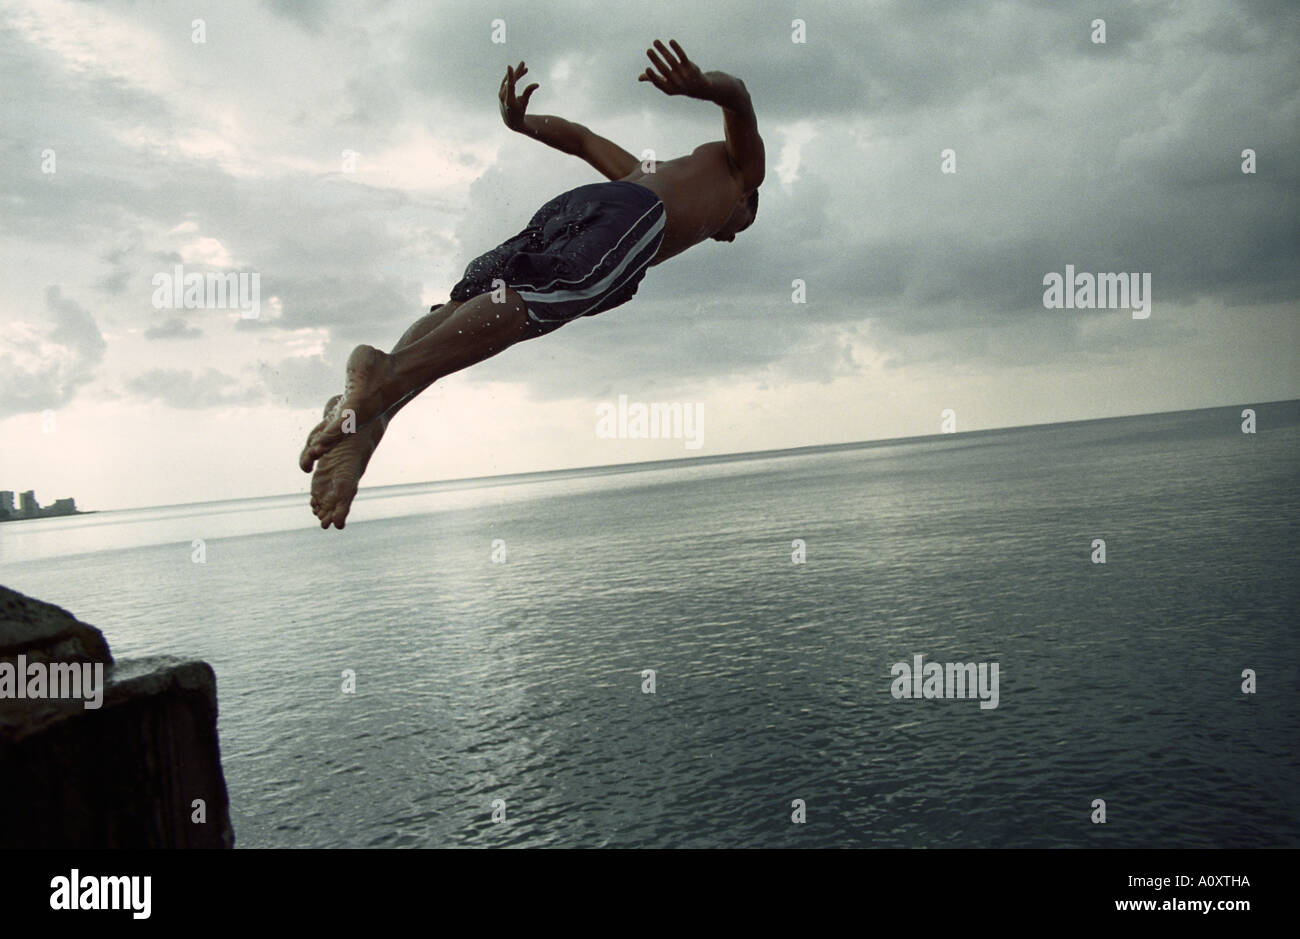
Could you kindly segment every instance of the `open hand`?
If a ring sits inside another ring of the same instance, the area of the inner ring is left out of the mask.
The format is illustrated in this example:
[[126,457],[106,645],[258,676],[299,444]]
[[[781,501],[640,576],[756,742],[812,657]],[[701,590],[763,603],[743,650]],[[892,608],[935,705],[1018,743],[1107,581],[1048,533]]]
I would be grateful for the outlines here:
[[647,55],[655,68],[648,68],[638,77],[638,81],[648,81],[665,93],[671,95],[684,95],[709,100],[710,81],[694,63],[690,61],[676,40],[670,40],[671,53],[660,40],[655,40],[653,49],[647,49]]
[[529,99],[539,85],[534,83],[525,88],[522,94],[517,97],[515,93],[515,82],[528,72],[524,63],[520,61],[516,69],[507,65],[507,71],[499,90],[499,99],[502,118],[507,127],[515,131],[522,131],[524,127],[524,119]]

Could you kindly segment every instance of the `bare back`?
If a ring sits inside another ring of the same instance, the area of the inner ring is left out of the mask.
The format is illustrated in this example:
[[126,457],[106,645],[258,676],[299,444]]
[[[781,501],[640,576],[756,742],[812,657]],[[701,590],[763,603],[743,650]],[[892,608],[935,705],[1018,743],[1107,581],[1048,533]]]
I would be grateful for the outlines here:
[[655,265],[711,237],[726,223],[745,194],[738,171],[729,159],[725,142],[715,141],[698,146],[691,154],[653,164],[653,172],[644,172],[641,164],[621,180],[638,184],[656,193],[664,205],[666,218],[663,242],[651,265]]

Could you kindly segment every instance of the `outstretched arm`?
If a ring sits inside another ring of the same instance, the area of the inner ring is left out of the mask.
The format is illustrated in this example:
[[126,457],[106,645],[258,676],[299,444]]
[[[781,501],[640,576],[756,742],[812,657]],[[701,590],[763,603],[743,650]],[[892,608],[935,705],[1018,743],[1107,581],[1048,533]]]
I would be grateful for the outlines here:
[[530,84],[518,97],[515,93],[515,82],[528,71],[522,60],[516,68],[508,67],[499,92],[499,97],[502,116],[507,127],[568,154],[580,157],[609,179],[618,180],[630,174],[638,165],[637,159],[611,141],[592,132],[585,126],[552,115],[531,115],[526,113],[527,104],[533,92],[539,87],[537,83]]
[[724,123],[728,155],[740,174],[745,190],[755,189],[762,183],[765,173],[765,152],[750,97],[742,81],[735,77],[719,71],[705,73],[690,61],[676,40],[670,40],[671,52],[657,39],[653,48],[646,51],[655,69],[647,68],[638,80],[650,82],[668,95],[682,94],[715,103],[724,108]]

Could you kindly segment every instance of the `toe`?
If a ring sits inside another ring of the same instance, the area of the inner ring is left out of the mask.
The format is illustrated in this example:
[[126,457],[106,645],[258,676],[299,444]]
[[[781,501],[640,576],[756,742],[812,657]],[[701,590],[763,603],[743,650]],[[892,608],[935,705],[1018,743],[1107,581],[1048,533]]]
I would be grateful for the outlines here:
[[322,420],[311,430],[307,436],[304,446],[300,453],[299,460],[299,466],[305,472],[310,472],[315,457],[311,456],[313,446],[317,440],[320,433],[328,424],[328,420]]
[[345,521],[350,509],[351,498],[347,497],[345,493],[341,493],[339,498],[333,507],[330,517],[336,527],[340,529],[344,528]]
[[304,451],[300,464],[305,470],[309,470],[311,465],[322,457],[337,441],[338,434],[332,434],[323,431],[312,439]]

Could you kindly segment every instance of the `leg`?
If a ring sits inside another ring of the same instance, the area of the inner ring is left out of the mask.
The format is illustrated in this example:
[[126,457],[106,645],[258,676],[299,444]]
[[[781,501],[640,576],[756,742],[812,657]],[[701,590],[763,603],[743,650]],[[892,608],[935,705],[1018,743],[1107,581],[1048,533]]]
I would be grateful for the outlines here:
[[394,366],[391,382],[381,393],[388,403],[384,413],[390,416],[435,381],[494,355],[525,338],[530,324],[524,302],[513,289],[505,288],[505,302],[494,302],[492,294],[481,294],[457,305],[452,313],[431,329],[408,342],[400,342],[389,357]]
[[[434,381],[492,356],[524,338],[530,324],[525,305],[517,293],[507,288],[505,303],[493,302],[492,294],[481,294],[457,306],[446,318],[414,340],[386,354],[370,346],[358,346],[348,358],[346,386],[335,417],[311,434],[299,462],[302,469],[309,472],[314,462],[349,434],[360,430],[385,413],[390,415]],[[419,333],[419,322],[407,334]]]
[[[399,405],[358,433],[347,435],[337,446],[318,461],[311,482],[311,507],[324,529],[333,524],[342,529],[362,476],[386,429],[389,419],[400,409]],[[393,348],[395,352],[422,338],[448,319],[461,303],[450,300],[419,319],[406,331]],[[338,416],[341,396],[336,394],[326,402],[322,421],[311,433],[316,434]]]
[[[462,357],[454,348],[434,354],[442,343],[454,347],[466,332],[480,341],[465,357],[489,350],[472,361],[479,361],[512,344],[505,339],[526,330],[528,319],[524,311],[521,329],[516,331],[505,325],[517,316],[517,310],[507,310],[516,300],[520,310],[523,306],[513,291],[507,291],[509,303],[493,305],[489,294],[461,303],[454,301],[423,317],[410,327],[394,347],[389,359],[402,359],[410,383],[390,389],[386,394],[398,396],[396,401],[370,423],[349,434],[319,458],[312,481],[311,507],[325,529],[333,525],[342,530],[360,480],[392,416],[434,380],[467,366],[456,364]],[[340,423],[343,396],[336,395],[327,402],[323,420],[312,436],[328,425]],[[457,309],[479,301],[492,309],[465,317],[455,317]],[[453,329],[443,328],[455,318]]]
[[433,330],[451,316],[458,307],[462,305],[462,301],[449,300],[448,302],[439,305],[430,312],[413,323],[398,340],[392,350],[394,352],[416,341]]
[[[437,306],[429,313],[419,319],[407,329],[394,346],[391,352],[396,352],[400,349],[422,338],[446,320],[462,302],[453,300]],[[337,413],[336,406],[342,395],[334,395],[327,401],[322,421],[309,434],[309,439],[320,431]],[[399,408],[395,408],[387,415],[391,417]]]

